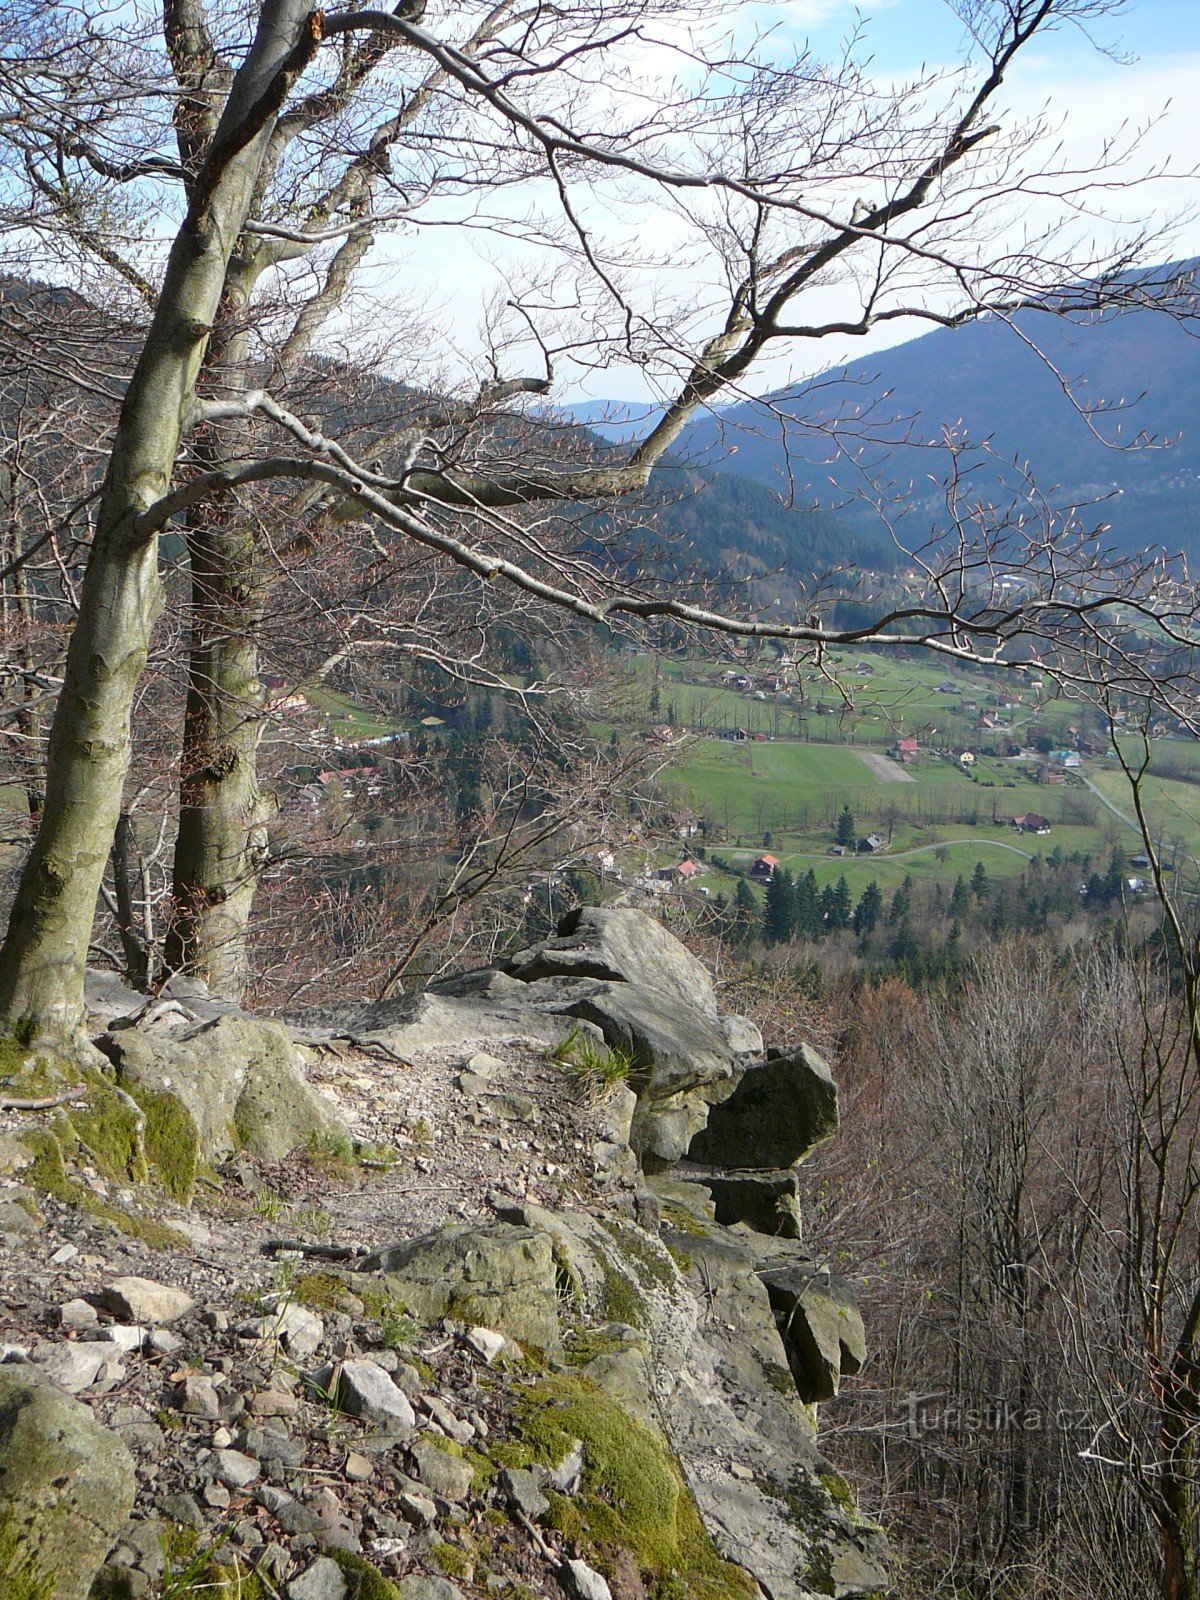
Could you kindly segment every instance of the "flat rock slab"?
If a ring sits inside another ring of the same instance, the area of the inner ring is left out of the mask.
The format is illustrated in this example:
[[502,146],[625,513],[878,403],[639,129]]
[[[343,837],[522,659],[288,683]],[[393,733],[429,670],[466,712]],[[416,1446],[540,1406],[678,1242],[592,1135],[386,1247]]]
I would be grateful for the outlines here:
[[117,1317],[132,1323],[154,1326],[166,1326],[190,1312],[195,1304],[193,1298],[182,1290],[137,1276],[126,1276],[114,1280],[103,1288],[101,1297],[103,1305]]

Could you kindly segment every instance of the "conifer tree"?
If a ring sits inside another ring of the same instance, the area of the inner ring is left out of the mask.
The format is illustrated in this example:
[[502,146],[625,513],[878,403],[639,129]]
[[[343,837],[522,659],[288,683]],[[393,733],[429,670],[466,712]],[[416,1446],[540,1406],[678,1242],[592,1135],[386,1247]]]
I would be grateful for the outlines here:
[[864,938],[873,933],[878,923],[882,910],[882,895],[876,880],[870,880],[855,908],[853,918],[853,928],[856,935]]

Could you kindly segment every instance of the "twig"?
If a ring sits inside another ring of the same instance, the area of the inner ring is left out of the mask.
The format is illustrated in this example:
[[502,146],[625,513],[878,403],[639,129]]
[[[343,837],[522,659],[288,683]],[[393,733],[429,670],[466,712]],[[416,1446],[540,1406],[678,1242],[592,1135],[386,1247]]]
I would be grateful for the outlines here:
[[0,1097],[0,1110],[11,1110],[28,1111],[45,1109],[76,1102],[85,1099],[87,1094],[86,1087],[75,1087],[52,1096],[29,1098]]

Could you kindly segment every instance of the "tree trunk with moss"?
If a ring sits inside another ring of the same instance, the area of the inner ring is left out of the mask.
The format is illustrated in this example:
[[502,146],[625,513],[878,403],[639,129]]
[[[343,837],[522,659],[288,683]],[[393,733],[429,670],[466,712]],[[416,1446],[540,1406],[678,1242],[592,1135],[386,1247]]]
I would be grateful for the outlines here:
[[[217,993],[241,999],[248,979],[247,930],[260,867],[265,857],[270,805],[259,788],[256,768],[264,697],[258,671],[257,635],[262,619],[261,577],[253,528],[234,503],[220,500],[204,502],[190,514],[186,537],[191,573],[191,632],[188,683],[180,777],[180,818],[174,858],[172,922],[164,952],[167,969],[197,974]],[[252,258],[235,262],[206,367],[206,386],[227,398],[245,389],[250,355],[246,308],[256,275]],[[211,425],[197,444],[196,456],[205,470],[235,466],[248,458],[253,430],[248,418]]]
[[85,1049],[83,980],[96,902],[117,821],[129,759],[131,710],[162,599],[156,536],[139,533],[136,520],[170,485],[179,442],[224,287],[229,257],[247,216],[267,139],[287,88],[306,63],[319,41],[320,25],[301,0],[266,0],[251,49],[237,73],[180,231],[172,246],[157,306],[125,397],[99,503],[94,539],[49,744],[45,811],[19,886],[0,960],[0,1023],[68,1050]]

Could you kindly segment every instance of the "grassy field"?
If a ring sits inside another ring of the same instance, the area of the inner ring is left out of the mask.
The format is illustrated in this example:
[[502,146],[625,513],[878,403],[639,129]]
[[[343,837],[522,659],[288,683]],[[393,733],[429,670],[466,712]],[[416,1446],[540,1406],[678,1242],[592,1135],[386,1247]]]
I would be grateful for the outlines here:
[[[721,665],[708,662],[635,658],[630,668],[632,678],[649,699],[657,687],[656,712],[649,713],[699,733],[742,726],[749,730],[822,743],[852,737],[856,743],[885,745],[902,733],[928,736],[936,729],[939,742],[970,746],[977,737],[972,726],[979,712],[963,710],[962,700],[974,700],[1016,733],[1035,722],[1057,736],[1083,715],[1078,703],[1053,697],[1003,669],[966,671],[929,659],[907,659],[876,652],[869,657],[836,652],[826,664],[833,681],[809,680],[804,699],[756,699],[753,693],[721,685]],[[1004,693],[1020,697],[1020,705],[1002,710],[987,706],[988,699]],[[855,670],[864,660],[874,669],[868,676]],[[939,693],[941,682],[954,683],[954,693]]]
[[[981,860],[990,877],[1008,877],[1025,870],[1031,857],[1077,853],[1102,866],[1115,846],[1127,857],[1141,852],[1141,837],[1077,780],[1063,787],[1035,784],[1030,763],[1022,759],[979,758],[970,777],[950,760],[926,756],[903,772],[912,782],[889,781],[863,760],[864,749],[790,741],[748,744],[701,738],[690,745],[673,774],[678,794],[709,820],[708,854],[744,870],[766,847],[794,872],[813,870],[821,887],[844,875],[855,898],[873,878],[886,893],[910,876],[917,883],[968,877]],[[1200,861],[1200,785],[1157,777],[1148,783],[1148,807],[1173,856]],[[877,855],[831,857],[836,819],[844,804],[854,813],[857,833],[880,832],[891,842]],[[1127,782],[1114,763],[1095,758],[1085,763],[1085,776],[1122,812],[1131,812]],[[1027,811],[1042,814],[1052,823],[1049,836],[1017,834],[1011,819]],[[711,893],[730,892],[735,878],[712,870],[703,881]],[[1174,741],[1162,752],[1168,763],[1184,749],[1186,762],[1194,749]]]

